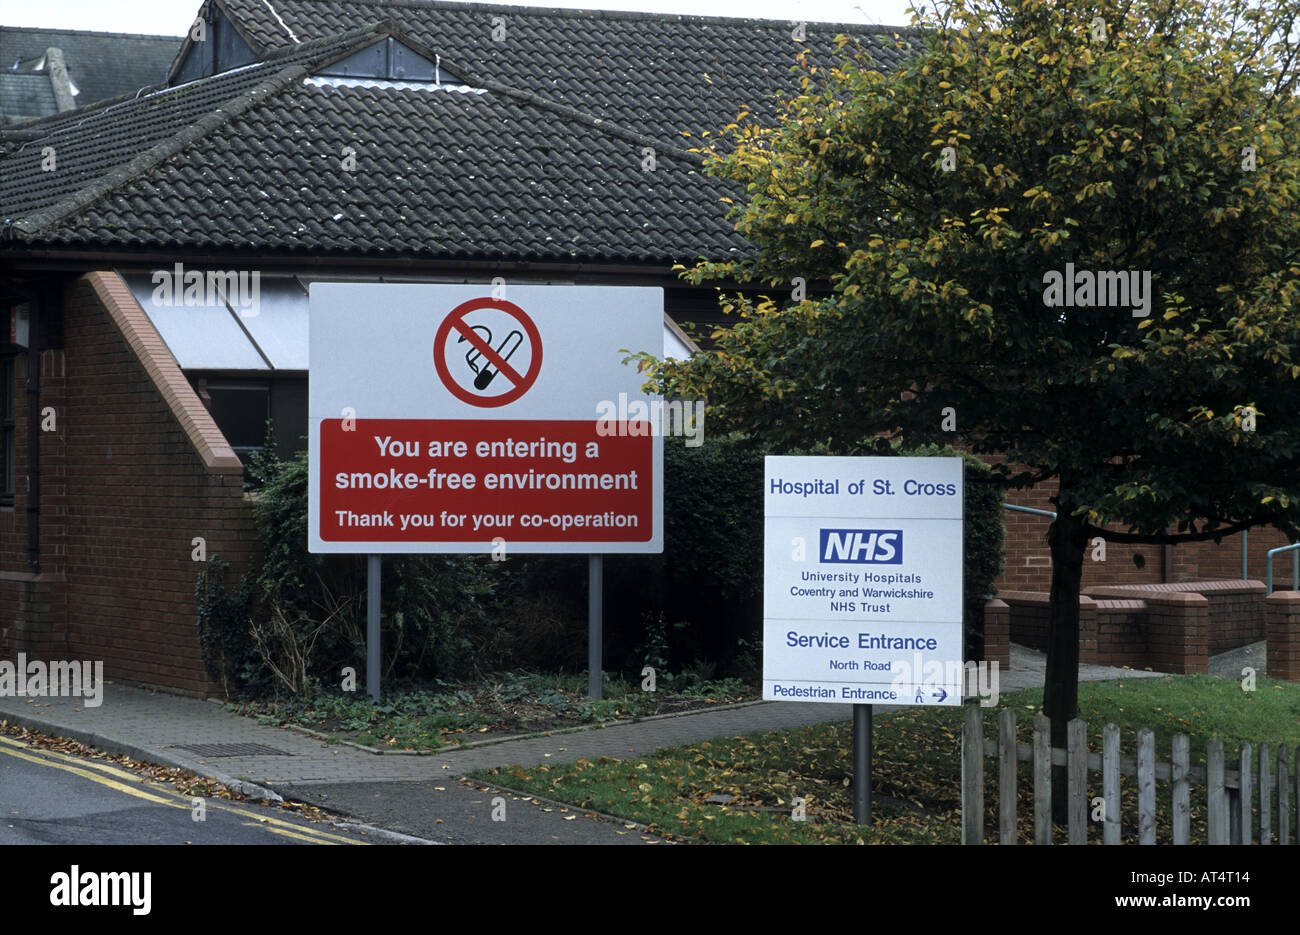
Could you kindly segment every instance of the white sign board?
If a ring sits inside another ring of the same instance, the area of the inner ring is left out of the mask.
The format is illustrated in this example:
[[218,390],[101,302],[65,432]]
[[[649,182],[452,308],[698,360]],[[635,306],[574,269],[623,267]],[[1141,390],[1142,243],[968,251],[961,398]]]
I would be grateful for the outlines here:
[[511,285],[502,297],[486,286],[312,283],[309,298],[309,426],[310,486],[309,549],[314,552],[390,553],[431,552],[662,552],[662,444],[655,400],[640,391],[645,378],[625,359],[630,351],[662,351],[663,294],[660,288]]
[[961,704],[963,591],[962,542],[963,462],[956,458],[866,457],[767,457],[765,461],[765,531],[763,699],[841,703],[955,705]]

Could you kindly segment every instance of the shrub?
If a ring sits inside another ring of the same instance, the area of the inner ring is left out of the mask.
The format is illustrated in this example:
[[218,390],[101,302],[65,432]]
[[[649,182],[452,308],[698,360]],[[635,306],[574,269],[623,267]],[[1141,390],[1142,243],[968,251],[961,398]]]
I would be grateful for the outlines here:
[[612,556],[606,563],[606,619],[610,622],[607,655],[609,667],[638,674],[650,653],[673,674],[701,665],[712,665],[718,675],[739,675],[741,641],[761,641],[763,537],[763,455],[736,437],[716,437],[697,447],[687,447],[677,438],[664,439],[664,553],[658,556]]
[[222,685],[225,692],[255,690],[265,684],[259,656],[250,631],[253,599],[250,579],[246,574],[233,594],[227,589],[226,582],[229,566],[213,554],[200,573],[196,585],[200,649],[208,674]]
[[[366,556],[313,554],[307,551],[308,469],[306,452],[282,461],[269,444],[266,452],[253,459],[249,470],[259,488],[254,507],[263,554],[235,596],[225,593],[224,578],[209,582],[210,574],[200,581],[200,629],[218,660],[217,647],[234,660],[222,671],[226,682],[250,694],[277,687],[300,693],[314,681],[337,682],[345,665],[364,673]],[[383,678],[409,681],[456,677],[474,670],[479,642],[489,640],[488,605],[492,591],[493,571],[486,557],[408,555],[384,557],[382,575]]]

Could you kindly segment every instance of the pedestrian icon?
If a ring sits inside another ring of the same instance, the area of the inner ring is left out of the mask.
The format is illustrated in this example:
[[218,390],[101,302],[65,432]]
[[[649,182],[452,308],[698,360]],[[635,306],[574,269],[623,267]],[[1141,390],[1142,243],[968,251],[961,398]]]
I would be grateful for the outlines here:
[[542,359],[542,342],[537,326],[519,306],[505,300],[483,297],[464,302],[451,311],[439,326],[434,341],[433,353],[436,372],[446,389],[460,401],[479,407],[500,407],[516,401],[533,386],[540,371]]

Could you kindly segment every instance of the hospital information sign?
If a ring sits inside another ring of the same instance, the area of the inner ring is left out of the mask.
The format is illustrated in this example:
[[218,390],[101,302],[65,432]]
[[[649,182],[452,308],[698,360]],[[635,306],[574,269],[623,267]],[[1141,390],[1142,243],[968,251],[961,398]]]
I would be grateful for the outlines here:
[[765,463],[765,533],[763,699],[863,704],[956,705],[961,704],[963,580],[962,555],[963,462],[956,458],[861,457],[767,457]]

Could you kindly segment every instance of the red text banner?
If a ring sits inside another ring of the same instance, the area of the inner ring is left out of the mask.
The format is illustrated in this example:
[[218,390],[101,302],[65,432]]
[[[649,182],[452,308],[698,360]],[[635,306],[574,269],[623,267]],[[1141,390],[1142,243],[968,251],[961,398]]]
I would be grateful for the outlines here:
[[327,542],[447,542],[491,544],[498,537],[508,542],[649,542],[654,533],[654,440],[649,422],[604,423],[564,420],[488,420],[326,419],[321,422],[320,463],[320,539]]

